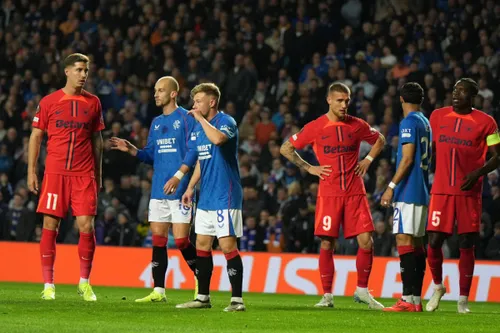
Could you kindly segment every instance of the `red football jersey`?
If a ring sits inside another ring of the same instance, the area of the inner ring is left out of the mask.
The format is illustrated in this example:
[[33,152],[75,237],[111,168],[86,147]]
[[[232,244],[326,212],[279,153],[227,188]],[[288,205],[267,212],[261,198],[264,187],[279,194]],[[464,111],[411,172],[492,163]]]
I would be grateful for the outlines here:
[[372,145],[376,142],[381,133],[370,127],[364,120],[351,116],[346,116],[345,120],[336,122],[330,121],[326,114],[305,125],[301,131],[290,138],[290,141],[296,149],[301,149],[310,144],[311,144],[320,165],[331,165],[332,173],[323,180],[320,179],[319,186],[318,196],[343,196],[364,195],[366,192],[362,178],[355,175],[354,171],[358,162],[360,142],[365,141]]
[[482,192],[482,179],[479,180],[471,190],[467,191],[460,190],[464,177],[468,174],[484,165],[486,160],[486,154],[489,146],[500,143],[497,125],[492,117],[481,111],[474,109],[470,114],[462,115],[454,112],[452,107],[446,107],[432,111],[430,121],[432,130],[434,154],[436,158],[436,168],[434,180],[431,191],[432,194],[462,195],[481,196]]
[[101,105],[98,97],[85,91],[80,95],[66,95],[61,89],[42,98],[33,121],[33,127],[46,131],[48,136],[48,149],[45,165],[45,174],[58,174],[74,176],[94,176],[95,170],[95,165],[91,138],[93,133],[104,129],[104,124]]

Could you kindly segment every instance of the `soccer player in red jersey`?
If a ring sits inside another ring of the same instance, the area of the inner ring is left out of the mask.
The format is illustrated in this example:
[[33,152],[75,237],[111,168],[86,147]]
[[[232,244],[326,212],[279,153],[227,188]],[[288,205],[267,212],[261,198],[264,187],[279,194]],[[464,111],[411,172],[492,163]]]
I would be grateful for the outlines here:
[[[385,145],[385,137],[362,120],[346,114],[350,99],[350,90],[345,84],[334,83],[329,86],[327,100],[329,107],[328,113],[305,125],[303,129],[282,145],[281,152],[291,162],[320,178],[315,221],[315,235],[321,238],[319,269],[324,295],[316,307],[333,307],[332,287],[334,272],[334,264],[333,255],[334,241],[339,235],[339,229],[342,224],[345,238],[357,237],[359,247],[356,262],[358,281],[354,297],[355,301],[368,304],[369,308],[380,309],[385,308],[371,296],[367,288],[373,260],[373,243],[372,239],[373,223],[366,195],[363,178],[373,159],[379,155]],[[313,166],[306,162],[296,153],[296,149],[302,149],[310,143],[321,166]],[[373,147],[365,159],[358,163],[359,149],[361,141],[369,142]]]
[[[80,280],[78,291],[85,301],[95,301],[96,297],[89,283],[89,279],[95,248],[94,218],[96,214],[98,190],[101,186],[101,179],[103,142],[101,132],[104,128],[101,104],[97,97],[85,91],[83,87],[88,76],[89,58],[82,54],[75,53],[68,56],[63,62],[64,70],[67,79],[65,87],[42,98],[33,121],[33,127],[29,143],[28,186],[31,192],[40,194],[37,212],[43,214],[43,229],[40,244],[41,263],[45,286],[41,299],[50,300],[55,299],[55,289],[53,280],[56,251],[56,238],[60,220],[67,215],[70,205],[76,220],[80,234],[78,249],[80,261]],[[40,144],[46,132],[48,137],[45,171],[41,188],[37,176],[37,162],[40,150]]]
[[[479,93],[477,83],[467,77],[458,81],[453,88],[453,105],[432,111],[430,122],[433,133],[433,147],[435,151],[436,163],[435,179],[432,187],[427,228],[429,238],[428,255],[428,262],[435,286],[434,292],[426,307],[426,311],[433,311],[438,308],[440,300],[446,292],[442,279],[442,269],[443,259],[442,246],[445,239],[452,234],[456,220],[460,248],[459,271],[460,294],[457,307],[459,313],[469,313],[468,297],[471,286],[475,263],[474,250],[474,243],[480,229],[482,209],[482,177],[500,165],[500,138],[495,120],[490,116],[472,107],[473,98]],[[488,148],[492,157],[485,164]]]

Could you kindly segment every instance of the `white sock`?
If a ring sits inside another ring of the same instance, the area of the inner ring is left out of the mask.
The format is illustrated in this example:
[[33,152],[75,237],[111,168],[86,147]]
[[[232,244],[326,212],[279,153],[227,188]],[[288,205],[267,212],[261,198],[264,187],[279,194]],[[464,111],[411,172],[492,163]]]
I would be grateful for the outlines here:
[[211,296],[207,295],[198,294],[197,299],[203,302],[209,301],[210,297]]
[[332,293],[326,293],[325,292],[324,297],[333,297]]
[[80,279],[79,283],[81,284],[82,283],[88,283],[89,281],[89,279],[81,278]]
[[154,287],[154,291],[156,291],[156,292],[161,294],[165,294],[165,288],[158,287]]
[[403,295],[402,297],[403,301],[410,303],[414,302],[413,301],[413,295]]
[[243,298],[241,297],[231,297],[231,302],[242,303],[243,303]]
[[368,289],[366,288],[364,288],[357,286],[357,291],[363,293],[367,293],[368,291]]
[[445,286],[441,283],[439,284],[435,284],[434,288],[437,289],[443,289],[444,287]]
[[468,296],[464,296],[460,295],[459,298],[458,302],[466,302],[467,304],[468,300]]
[[50,283],[45,283],[44,285],[44,289],[55,288],[55,285]]
[[421,296],[413,296],[413,304],[417,305],[421,304]]

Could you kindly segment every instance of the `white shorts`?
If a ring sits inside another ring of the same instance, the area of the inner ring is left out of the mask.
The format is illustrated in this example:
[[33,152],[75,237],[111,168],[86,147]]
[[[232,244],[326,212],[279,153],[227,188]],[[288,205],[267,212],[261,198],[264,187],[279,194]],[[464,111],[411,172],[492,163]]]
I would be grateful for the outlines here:
[[195,234],[214,236],[218,238],[232,236],[241,237],[243,232],[243,227],[242,210],[237,209],[221,210],[213,211],[203,210],[198,208],[196,211],[195,220]]
[[182,223],[190,223],[192,216],[192,207],[182,205],[181,200],[167,200],[151,199],[149,203],[149,213],[148,218],[149,222],[159,222]]
[[395,202],[393,205],[394,209],[393,224],[393,234],[406,234],[411,235],[415,237],[423,237],[425,234],[427,219],[428,207],[426,206],[413,204],[409,203],[399,202]]

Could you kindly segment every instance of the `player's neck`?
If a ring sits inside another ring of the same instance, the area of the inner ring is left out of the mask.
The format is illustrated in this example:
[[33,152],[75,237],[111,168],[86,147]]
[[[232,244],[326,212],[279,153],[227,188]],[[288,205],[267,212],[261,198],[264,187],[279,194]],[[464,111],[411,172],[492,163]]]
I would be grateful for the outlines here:
[[405,118],[412,112],[418,112],[420,111],[418,107],[410,107],[406,108],[403,108],[403,114]]
[[333,122],[340,122],[345,120],[345,117],[342,119],[336,115],[331,111],[330,111],[326,114],[328,119]]
[[216,109],[211,109],[207,117],[206,118],[206,119],[209,123],[218,113],[218,110]]
[[472,106],[468,106],[461,108],[457,108],[453,107],[453,111],[458,114],[463,115],[470,114],[473,110]]
[[72,87],[72,86],[68,84],[67,83],[63,89],[62,89],[65,94],[68,95],[79,95],[82,93],[83,89],[83,87]]
[[173,113],[178,107],[178,105],[175,101],[175,103],[171,103],[163,107],[163,115],[169,115]]

